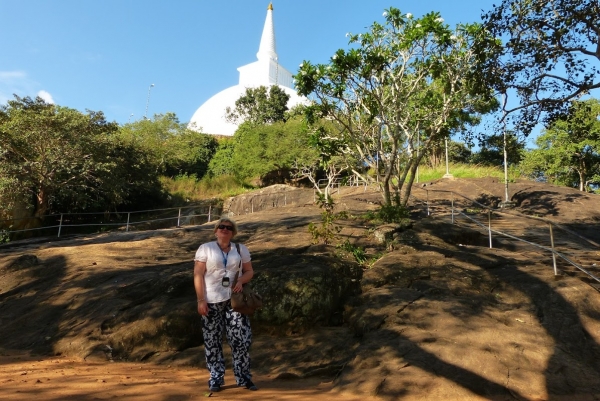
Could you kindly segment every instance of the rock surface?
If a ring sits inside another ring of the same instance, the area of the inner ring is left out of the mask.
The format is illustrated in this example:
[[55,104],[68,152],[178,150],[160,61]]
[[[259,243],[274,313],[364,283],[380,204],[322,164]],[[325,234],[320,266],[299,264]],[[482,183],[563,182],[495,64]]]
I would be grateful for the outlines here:
[[[502,200],[504,186],[493,179],[473,180],[442,180],[414,190],[411,224],[396,229],[383,245],[373,235],[378,227],[363,218],[365,213],[376,208],[381,195],[363,188],[343,188],[336,199],[338,209],[349,211],[337,243],[365,250],[367,259],[362,269],[344,247],[313,245],[307,225],[320,220],[320,210],[312,204],[312,190],[288,190],[284,203],[264,200],[271,194],[280,199],[282,187],[262,190],[261,212],[229,202],[241,229],[238,240],[249,246],[257,274],[252,284],[266,299],[268,306],[252,318],[255,336],[252,352],[254,372],[283,380],[320,377],[334,379],[336,389],[386,399],[600,400],[600,294],[587,280],[561,264],[559,277],[554,275],[551,256],[527,245],[494,238],[494,248],[489,249],[486,229],[456,222],[439,208],[457,201],[423,189],[453,190],[488,206]],[[196,312],[191,276],[192,257],[199,244],[212,238],[211,225],[180,229],[104,234],[58,241],[26,242],[0,248],[0,348],[32,351],[40,355],[66,355],[96,361],[142,361],[174,366],[203,366],[200,320]],[[527,181],[511,185],[516,212],[549,218],[600,244],[600,204],[598,196]],[[580,260],[592,272],[594,263],[600,265],[600,248],[592,247]],[[463,211],[476,215],[480,206],[461,206]]]

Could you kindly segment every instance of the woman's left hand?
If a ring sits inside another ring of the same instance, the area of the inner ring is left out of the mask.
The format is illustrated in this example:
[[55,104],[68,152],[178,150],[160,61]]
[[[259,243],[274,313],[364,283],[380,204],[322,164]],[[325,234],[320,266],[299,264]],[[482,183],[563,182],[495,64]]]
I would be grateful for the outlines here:
[[243,284],[242,284],[238,282],[237,282],[235,286],[232,289],[232,291],[238,293],[236,292],[241,292],[243,289]]

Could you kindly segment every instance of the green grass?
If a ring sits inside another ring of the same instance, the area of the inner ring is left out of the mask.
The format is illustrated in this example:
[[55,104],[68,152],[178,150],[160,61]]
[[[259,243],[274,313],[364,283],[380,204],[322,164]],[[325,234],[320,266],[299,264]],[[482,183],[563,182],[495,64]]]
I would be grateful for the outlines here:
[[[161,177],[161,182],[166,191],[170,194],[173,199],[179,199],[183,202],[192,202],[215,198],[224,200],[229,197],[238,195],[246,192],[254,188],[246,183],[241,182],[232,176],[220,176],[212,178],[205,177],[198,181],[194,175],[189,176],[185,175],[173,178]],[[453,164],[449,166],[449,171],[455,178],[470,178],[493,177],[504,181],[504,173],[502,167],[493,167],[462,164]],[[419,169],[419,182],[427,182],[440,179],[445,175],[446,171],[445,165],[435,168],[430,168],[422,166]],[[513,182],[520,177],[516,169],[509,169],[509,181]]]
[[194,175],[190,176],[180,176],[173,178],[161,177],[161,182],[163,186],[172,197],[183,199],[189,202],[199,201],[214,198],[223,199],[243,193],[248,191],[251,187],[244,183],[240,183],[234,176],[220,176],[213,178],[205,177],[198,181]]
[[[448,170],[451,175],[457,178],[472,178],[493,177],[503,181],[504,179],[504,171],[501,167],[491,166],[483,166],[464,164],[450,164]],[[426,182],[441,179],[446,173],[446,167],[444,165],[436,168],[419,167],[419,174],[418,176],[419,182]],[[508,178],[509,182],[513,182],[522,177],[520,175],[517,169],[513,168],[508,168]]]

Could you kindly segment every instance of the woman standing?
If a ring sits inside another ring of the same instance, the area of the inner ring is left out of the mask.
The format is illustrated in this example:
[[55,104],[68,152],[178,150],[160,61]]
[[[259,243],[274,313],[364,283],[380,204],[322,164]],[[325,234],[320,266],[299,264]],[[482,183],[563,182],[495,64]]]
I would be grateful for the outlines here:
[[[239,244],[239,252],[231,241],[238,231],[236,223],[229,218],[222,218],[214,225],[215,241],[202,244],[196,252],[194,268],[194,283],[198,305],[198,313],[202,316],[206,362],[210,375],[208,383],[209,390],[213,392],[220,391],[224,384],[225,366],[222,344],[222,340],[224,331],[232,351],[234,376],[238,385],[254,391],[258,390],[251,380],[249,350],[252,338],[249,316],[233,311],[230,301],[231,292],[241,292],[243,284],[247,283],[254,277],[250,254],[246,246]],[[232,289],[236,275],[239,269],[241,259],[241,271],[236,284]]]

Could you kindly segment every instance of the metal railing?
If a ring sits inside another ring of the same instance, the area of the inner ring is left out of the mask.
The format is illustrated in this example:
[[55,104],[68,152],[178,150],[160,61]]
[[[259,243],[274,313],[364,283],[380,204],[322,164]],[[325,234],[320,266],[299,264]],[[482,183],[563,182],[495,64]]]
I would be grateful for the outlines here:
[[306,203],[305,201],[310,196],[310,192],[307,192],[308,195],[300,196],[296,193],[292,194],[292,192],[303,191],[303,189],[296,188],[292,189],[284,189],[276,192],[266,193],[255,192],[239,195],[232,199],[230,203],[226,206],[229,216],[256,213],[290,205],[296,205],[300,203]]
[[[203,205],[190,205],[182,207],[143,210],[126,212],[94,213],[63,213],[45,216],[41,218],[32,217],[4,220],[0,221],[0,227],[8,227],[10,228],[1,230],[3,234],[13,239],[21,234],[32,233],[36,236],[55,236],[59,238],[67,232],[72,234],[94,233],[111,230],[123,230],[127,232],[133,229],[149,229],[177,227],[200,224],[211,221],[215,216],[219,216],[222,208],[212,204]],[[14,226],[27,228],[9,229]]]
[[[356,175],[352,175],[347,177],[334,179],[331,183],[330,188],[338,194],[340,193],[340,188],[343,186],[358,187],[362,185],[365,193],[369,187],[369,183],[368,183],[363,180],[359,179]],[[317,181],[317,186],[320,188],[325,188],[329,183],[329,179],[321,179]],[[317,189],[313,187],[313,202],[316,202],[317,196]]]
[[[450,190],[433,190],[422,188],[416,188],[427,192],[425,201],[427,216],[432,215],[434,209],[449,210],[452,224],[456,224],[456,217],[460,216],[486,231],[489,241],[489,248],[493,248],[493,234],[525,243],[552,254],[554,274],[559,275],[557,264],[557,256],[563,260],[585,274],[593,280],[600,283],[600,278],[596,276],[563,252],[559,252],[555,245],[556,236],[555,229],[560,230],[569,236],[578,238],[580,244],[585,242],[590,246],[600,249],[599,244],[572,231],[562,225],[540,217],[524,215],[519,213],[498,210]],[[527,239],[522,235],[518,235],[507,232],[510,223],[501,224],[498,217],[505,220],[516,219],[536,221],[537,226],[532,225],[527,228],[535,238],[543,238],[544,234],[538,226],[543,224],[547,229],[546,233],[548,245],[544,245]],[[436,201],[430,193],[450,193],[449,205],[447,205],[447,195]],[[424,202],[416,196],[413,191],[411,198]],[[482,215],[486,221],[481,221]]]

